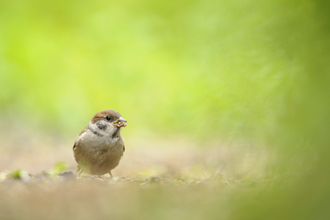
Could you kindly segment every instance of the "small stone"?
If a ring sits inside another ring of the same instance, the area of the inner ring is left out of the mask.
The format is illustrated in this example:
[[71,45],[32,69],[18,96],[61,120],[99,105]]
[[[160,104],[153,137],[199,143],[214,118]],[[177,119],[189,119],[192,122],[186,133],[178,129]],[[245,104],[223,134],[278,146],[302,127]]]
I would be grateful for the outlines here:
[[74,171],[64,171],[66,172],[59,173],[58,176],[64,178],[66,180],[71,180],[76,179],[76,177],[73,172]]

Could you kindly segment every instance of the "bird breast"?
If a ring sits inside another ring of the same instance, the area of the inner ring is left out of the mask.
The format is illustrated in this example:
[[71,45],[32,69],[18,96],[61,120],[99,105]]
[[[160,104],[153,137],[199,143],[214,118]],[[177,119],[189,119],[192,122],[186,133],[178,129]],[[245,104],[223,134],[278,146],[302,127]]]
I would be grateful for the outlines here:
[[77,161],[83,161],[87,162],[91,164],[100,164],[110,163],[109,166],[119,165],[118,164],[123,154],[123,149],[124,145],[123,140],[120,135],[114,138],[107,136],[100,136],[94,133],[88,129],[84,134],[77,138],[77,146],[75,150],[75,157]]

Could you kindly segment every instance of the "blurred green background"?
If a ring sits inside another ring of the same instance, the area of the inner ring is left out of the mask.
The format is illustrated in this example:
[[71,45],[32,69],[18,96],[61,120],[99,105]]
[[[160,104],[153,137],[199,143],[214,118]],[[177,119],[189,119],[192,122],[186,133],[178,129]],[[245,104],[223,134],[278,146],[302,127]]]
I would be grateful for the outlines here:
[[[287,1],[236,0],[232,1],[210,0],[172,1],[65,1],[14,0],[0,2],[0,125],[3,131],[14,133],[7,128],[9,124],[17,124],[16,129],[23,125],[25,129],[45,129],[64,137],[75,137],[97,111],[111,109],[118,110],[129,123],[124,135],[133,137],[137,136],[165,138],[173,136],[184,136],[197,142],[226,139],[246,140],[279,152],[279,158],[273,166],[274,175],[293,182],[288,188],[274,187],[266,192],[253,192],[245,200],[240,197],[233,204],[238,211],[233,218],[242,219],[248,216],[252,219],[326,219],[329,213],[328,206],[330,171],[329,149],[330,137],[329,133],[330,81],[329,71],[330,31],[330,5],[328,1],[297,0]],[[289,206],[293,208],[282,212],[277,211]],[[271,201],[272,206],[267,206],[265,201]]]
[[311,75],[310,69],[325,59],[326,30],[316,20],[318,16],[315,3],[307,1],[289,3],[274,1],[234,1],[230,3],[223,1],[175,1],[165,2],[139,1],[124,1],[120,3],[113,1],[56,1],[52,2],[34,1],[2,1],[0,6],[1,14],[1,97],[0,101],[2,115],[22,116],[22,120],[33,120],[43,126],[54,128],[64,134],[81,129],[95,112],[106,109],[116,109],[130,122],[131,128],[127,132],[147,131],[173,133],[213,137],[233,132],[248,135],[259,133],[263,136],[270,136],[278,127],[281,119],[295,103],[303,101],[302,94],[306,82],[317,77]]

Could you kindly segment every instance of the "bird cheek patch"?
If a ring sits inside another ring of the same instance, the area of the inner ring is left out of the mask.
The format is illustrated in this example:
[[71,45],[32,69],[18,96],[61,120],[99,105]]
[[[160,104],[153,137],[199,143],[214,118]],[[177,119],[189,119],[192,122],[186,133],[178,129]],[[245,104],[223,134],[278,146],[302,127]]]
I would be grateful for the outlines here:
[[97,127],[101,130],[105,130],[107,127],[107,125],[102,123],[97,123]]

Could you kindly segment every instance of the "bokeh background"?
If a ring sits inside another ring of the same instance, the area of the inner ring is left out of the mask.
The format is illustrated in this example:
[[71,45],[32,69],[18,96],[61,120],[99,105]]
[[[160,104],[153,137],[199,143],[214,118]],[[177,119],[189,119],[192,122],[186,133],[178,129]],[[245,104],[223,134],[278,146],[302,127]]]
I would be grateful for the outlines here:
[[[64,161],[72,171],[75,165],[71,152],[73,141],[97,111],[114,108],[128,120],[128,126],[122,132],[126,142],[127,151],[121,165],[114,171],[115,175],[139,177],[141,172],[159,176],[213,182],[204,188],[192,191],[160,186],[141,192],[136,187],[126,198],[135,198],[131,216],[121,209],[115,210],[116,218],[129,218],[136,214],[146,219],[170,219],[177,215],[181,218],[194,219],[327,219],[329,212],[330,159],[329,155],[330,97],[329,53],[330,49],[330,4],[324,0],[278,1],[244,0],[226,1],[207,0],[177,1],[75,1],[5,0],[0,3],[0,170],[24,169],[33,174],[49,169],[57,161]],[[45,215],[27,210],[23,216],[7,212],[4,219],[31,217],[37,219]],[[2,208],[13,210],[24,203],[7,196]],[[99,218],[114,214],[98,203]],[[89,192],[96,199],[102,196],[97,190],[92,187]],[[74,209],[63,214],[63,218],[74,218]],[[236,183],[235,187],[225,188],[220,183]],[[118,204],[125,204],[125,197]],[[81,186],[81,190],[87,190],[87,186]],[[55,201],[64,202],[56,196]],[[182,197],[172,199],[178,194]],[[103,203],[110,202],[102,198]]]

